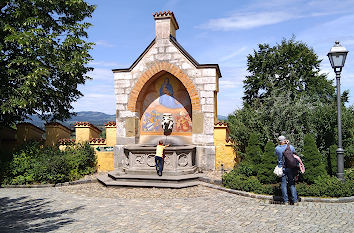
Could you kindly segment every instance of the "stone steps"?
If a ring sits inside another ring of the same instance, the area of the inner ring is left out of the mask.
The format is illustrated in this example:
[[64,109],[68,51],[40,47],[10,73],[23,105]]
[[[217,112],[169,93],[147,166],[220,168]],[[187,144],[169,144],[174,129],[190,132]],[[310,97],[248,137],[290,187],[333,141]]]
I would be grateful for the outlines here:
[[121,186],[136,187],[147,187],[170,188],[182,188],[194,186],[199,185],[201,181],[197,180],[202,176],[199,174],[193,174],[173,176],[163,175],[164,176],[152,175],[134,175],[130,174],[120,175],[113,173],[109,173],[108,176],[99,177],[98,180],[99,182],[108,187],[117,187]]

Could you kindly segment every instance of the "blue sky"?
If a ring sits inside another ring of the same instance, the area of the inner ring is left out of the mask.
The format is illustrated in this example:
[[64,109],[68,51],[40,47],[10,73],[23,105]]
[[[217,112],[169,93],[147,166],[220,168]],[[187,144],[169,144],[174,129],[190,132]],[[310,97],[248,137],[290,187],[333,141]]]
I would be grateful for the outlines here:
[[89,41],[97,43],[91,53],[94,60],[89,64],[96,69],[90,75],[93,79],[86,82],[80,89],[84,95],[74,105],[75,111],[99,111],[109,114],[115,114],[115,101],[112,69],[129,67],[145,49],[154,38],[155,34],[155,24],[152,14],[156,11],[173,11],[180,27],[176,35],[177,41],[200,63],[218,63],[222,74],[218,96],[218,114],[226,116],[242,106],[243,86],[242,82],[247,74],[247,55],[251,53],[258,48],[258,44],[268,43],[272,46],[279,42],[284,38],[289,39],[294,34],[297,39],[309,44],[322,60],[321,67],[323,73],[328,73],[328,79],[334,79],[334,74],[326,55],[337,39],[350,51],[342,73],[341,84],[341,89],[350,91],[350,105],[354,105],[354,0],[331,1],[323,0],[273,0],[263,1],[183,0],[152,0],[148,1],[142,0],[129,1],[113,0],[93,0],[89,3],[98,5],[90,21],[93,25],[89,30]]

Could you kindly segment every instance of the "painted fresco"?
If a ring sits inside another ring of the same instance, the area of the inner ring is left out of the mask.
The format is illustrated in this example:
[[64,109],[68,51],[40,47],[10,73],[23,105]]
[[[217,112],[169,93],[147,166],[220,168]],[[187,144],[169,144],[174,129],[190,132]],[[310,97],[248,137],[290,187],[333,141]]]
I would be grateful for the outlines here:
[[170,74],[166,74],[154,81],[148,88],[144,99],[143,99],[141,123],[141,134],[150,135],[162,135],[163,131],[161,125],[161,121],[163,113],[171,113],[174,121],[174,124],[172,134],[179,135],[192,135],[191,104],[189,95],[182,83]]

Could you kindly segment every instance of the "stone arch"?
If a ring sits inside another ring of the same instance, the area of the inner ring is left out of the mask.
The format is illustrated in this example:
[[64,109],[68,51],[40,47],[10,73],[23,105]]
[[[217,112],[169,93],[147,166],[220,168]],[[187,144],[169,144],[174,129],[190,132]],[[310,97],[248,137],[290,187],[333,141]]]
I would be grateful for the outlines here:
[[159,73],[164,71],[170,73],[175,76],[179,80],[180,80],[187,90],[191,100],[192,107],[192,111],[197,110],[197,111],[201,110],[200,98],[199,97],[198,92],[195,87],[193,83],[187,75],[180,69],[176,66],[172,64],[165,62],[155,62],[149,69],[142,74],[132,89],[128,101],[128,109],[132,112],[137,112],[137,103],[139,95],[145,85],[150,79],[152,77]]

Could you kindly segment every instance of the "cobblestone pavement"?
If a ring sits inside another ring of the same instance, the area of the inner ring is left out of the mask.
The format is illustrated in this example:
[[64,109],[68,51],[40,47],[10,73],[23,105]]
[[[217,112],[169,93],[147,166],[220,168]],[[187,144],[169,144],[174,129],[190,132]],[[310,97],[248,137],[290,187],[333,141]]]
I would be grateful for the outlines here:
[[266,232],[353,232],[354,226],[354,203],[302,203],[298,206],[288,206],[271,204],[267,201],[240,196],[201,186],[177,190],[168,189],[106,188],[96,183],[62,187],[40,188],[29,188],[25,189],[17,188],[0,189],[0,232],[135,232]]

